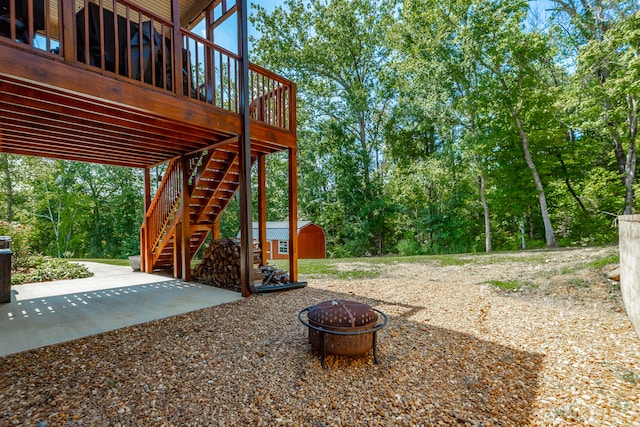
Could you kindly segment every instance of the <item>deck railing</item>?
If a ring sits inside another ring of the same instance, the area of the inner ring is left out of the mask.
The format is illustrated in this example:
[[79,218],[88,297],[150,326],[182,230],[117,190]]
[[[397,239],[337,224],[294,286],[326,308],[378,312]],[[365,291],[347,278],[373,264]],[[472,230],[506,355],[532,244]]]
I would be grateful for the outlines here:
[[183,55],[187,55],[183,60],[183,64],[190,64],[187,70],[182,71],[186,81],[182,82],[185,88],[184,94],[198,100],[235,113],[239,113],[239,94],[238,89],[240,81],[239,71],[240,67],[240,58],[233,53],[213,44],[209,41],[186,30],[182,29],[183,43]]
[[249,69],[249,81],[250,97],[253,101],[251,107],[251,118],[277,127],[292,130],[291,125],[293,121],[292,115],[295,104],[293,99],[294,95],[291,82],[265,69],[254,64],[250,64]]
[[[15,43],[17,47],[38,50],[39,54],[62,58],[69,63],[108,75],[113,75],[161,91],[166,91],[234,113],[240,113],[239,89],[240,77],[240,58],[235,54],[183,28],[177,31],[171,20],[126,0],[1,0],[0,5],[0,41]],[[294,116],[293,83],[261,67],[250,64],[249,87],[251,102],[251,118],[266,124],[291,131]],[[180,34],[182,39],[175,43],[174,34]],[[175,83],[181,80],[183,86],[179,89]],[[181,72],[181,78],[176,78],[176,72]]]
[[166,171],[162,182],[146,214],[144,222],[147,246],[152,251],[156,248],[163,236],[167,226],[175,214],[176,209],[182,197],[181,164],[179,158],[171,160]]
[[149,85],[167,90],[173,91],[172,77],[173,63],[173,44],[171,40],[173,25],[170,21],[150,11],[123,0],[99,0],[95,3],[88,0],[83,0],[82,8],[75,14],[77,61],[81,63],[119,74]]

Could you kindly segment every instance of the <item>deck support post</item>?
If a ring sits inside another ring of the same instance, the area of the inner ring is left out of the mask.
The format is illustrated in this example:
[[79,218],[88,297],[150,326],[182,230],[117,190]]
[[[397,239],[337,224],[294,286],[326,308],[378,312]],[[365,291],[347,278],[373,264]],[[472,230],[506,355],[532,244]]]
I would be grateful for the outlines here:
[[240,64],[240,111],[242,119],[242,132],[239,144],[239,169],[240,175],[239,179],[240,209],[240,220],[241,252],[240,256],[241,292],[244,297],[251,296],[253,284],[253,253],[252,220],[251,171],[250,134],[250,106],[251,100],[249,96],[249,69],[248,46],[248,15],[247,0],[239,0],[237,4],[238,33]]
[[188,168],[188,164],[185,156],[181,156],[180,160],[181,180],[181,195],[182,193],[181,215],[182,219],[179,227],[180,229],[175,238],[176,242],[180,237],[180,247],[181,247],[179,263],[181,264],[181,276],[182,280],[187,282],[191,280],[191,269],[190,265],[191,259],[191,246],[190,242],[191,236],[191,223],[189,208],[190,203],[189,182],[190,172]]
[[175,228],[174,241],[173,264],[174,265],[173,274],[173,278],[180,279],[182,276],[182,264],[181,260],[182,256],[182,229],[180,225]]
[[149,227],[147,215],[151,204],[151,187],[150,168],[146,167],[144,170],[144,211],[143,226],[141,231],[140,244],[141,266],[141,271],[148,273],[152,273],[151,257],[148,233]]
[[268,263],[266,233],[266,220],[267,222],[266,213],[266,156],[262,154],[258,156],[258,229],[261,259],[261,264],[266,266]]
[[296,148],[288,148],[288,163],[289,185],[288,191],[289,197],[288,203],[289,207],[289,243],[288,247],[289,253],[289,269],[290,279],[293,283],[298,281],[298,244],[297,209],[298,205],[297,198],[297,155]]
[[215,240],[220,239],[221,233],[220,224],[220,220],[219,215],[215,220],[212,229],[212,240]]

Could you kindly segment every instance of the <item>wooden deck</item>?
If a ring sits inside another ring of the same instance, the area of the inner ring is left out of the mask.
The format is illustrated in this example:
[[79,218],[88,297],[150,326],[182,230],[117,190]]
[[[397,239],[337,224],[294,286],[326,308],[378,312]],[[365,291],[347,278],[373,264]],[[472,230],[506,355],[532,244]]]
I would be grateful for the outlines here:
[[[209,104],[203,100],[172,92],[82,64],[65,62],[63,58],[0,37],[0,151],[8,153],[32,155],[142,168],[165,162],[172,158],[202,149],[241,134],[242,124],[239,112]],[[263,94],[255,90],[255,117],[251,122],[252,153],[271,153],[293,147],[296,143],[295,132],[289,129],[295,107],[295,88],[292,83],[256,66],[250,66],[255,81],[265,81]],[[269,111],[274,116],[267,116],[264,105],[265,100],[273,99],[274,104]]]
[[[189,261],[208,233],[216,230],[219,215],[235,192],[242,184],[247,168],[242,148],[249,145],[250,161],[259,165],[259,215],[265,222],[264,155],[287,150],[290,160],[290,215],[296,222],[296,90],[295,83],[250,63],[247,79],[248,97],[241,99],[241,81],[246,65],[242,57],[213,43],[215,29],[234,15],[238,15],[238,51],[242,50],[242,34],[246,34],[246,16],[239,15],[239,1],[227,0],[138,0],[0,0],[0,75],[0,152],[139,168],[143,168],[148,179],[149,168],[168,161],[170,166],[158,194],[145,196],[147,212],[141,232],[143,267],[146,271],[173,266],[177,276],[190,278]],[[205,38],[192,32],[189,24],[199,16],[204,16],[209,37]],[[295,281],[297,267],[296,242],[292,240],[292,276]],[[242,116],[242,105],[248,105],[249,144],[246,138],[247,123]],[[241,204],[250,212],[250,185]],[[250,229],[250,220],[241,216],[241,229]],[[243,248],[247,259],[252,248]]]

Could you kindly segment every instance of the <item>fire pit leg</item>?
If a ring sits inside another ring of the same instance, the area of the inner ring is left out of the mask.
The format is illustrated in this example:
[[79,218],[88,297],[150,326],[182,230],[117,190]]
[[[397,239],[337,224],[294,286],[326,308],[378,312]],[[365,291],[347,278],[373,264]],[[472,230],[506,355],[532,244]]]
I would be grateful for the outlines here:
[[327,346],[326,333],[323,331],[320,332],[321,336],[322,344],[321,361],[322,369],[326,369],[326,364],[325,360],[326,356],[326,344]]
[[373,334],[373,352],[374,362],[376,365],[380,364],[380,363],[377,356],[377,331],[374,331]]

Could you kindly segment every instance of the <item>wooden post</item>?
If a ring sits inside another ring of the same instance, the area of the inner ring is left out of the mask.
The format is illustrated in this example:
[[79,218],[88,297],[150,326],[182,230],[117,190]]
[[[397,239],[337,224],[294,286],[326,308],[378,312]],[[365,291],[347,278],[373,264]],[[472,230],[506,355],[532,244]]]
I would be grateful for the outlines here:
[[[292,84],[291,90],[289,94],[290,98],[289,99],[289,130],[297,137],[297,87],[295,83]],[[296,147],[297,145],[297,138],[296,140]]]
[[[181,249],[180,257],[181,269],[181,276],[183,281],[191,281],[191,269],[190,265],[191,259],[191,248],[190,241],[191,235],[190,212],[189,205],[190,207],[189,178],[190,172],[188,168],[188,164],[185,156],[181,156],[180,163],[181,161],[181,191],[182,197],[181,212],[182,220],[180,225]],[[178,240],[178,236],[176,236],[176,240]]]
[[212,239],[215,240],[220,239],[221,234],[220,227],[220,219],[221,218],[217,217],[214,222],[212,229]]
[[288,190],[289,196],[289,266],[290,281],[294,282],[298,281],[298,243],[297,220],[297,155],[296,148],[288,148],[288,160],[289,186]]
[[[288,150],[289,164],[288,163],[289,183],[289,251],[290,279],[294,282],[298,281],[298,245],[297,222],[298,199],[297,196],[297,147],[297,136],[296,138],[296,145]],[[293,83],[289,96],[289,129],[296,137],[297,133],[297,118],[296,114],[297,90],[295,83]]]
[[259,241],[261,252],[261,264],[266,266],[268,263],[267,252],[266,229],[266,166],[266,155],[259,155],[258,158],[258,227]]
[[252,220],[251,171],[250,136],[250,118],[249,77],[247,0],[241,0],[237,2],[238,8],[237,16],[238,20],[238,30],[240,65],[240,111],[242,119],[242,132],[239,144],[239,161],[240,183],[239,188],[240,200],[241,263],[240,267],[241,277],[241,292],[244,297],[250,296],[253,285],[253,253]]
[[76,52],[75,9],[75,0],[62,0],[61,6],[61,11],[60,15],[62,20],[61,25],[60,22],[58,27],[62,29],[61,36],[61,43],[62,51],[65,62],[71,63],[75,63],[77,56]]
[[173,273],[174,278],[178,279],[182,277],[183,274],[182,269],[181,255],[182,253],[182,226],[176,226],[175,230],[174,239],[174,243],[173,262],[174,266]]
[[[172,17],[173,31],[172,36],[174,56],[172,72],[173,72],[172,80],[174,87],[173,89],[175,94],[179,97],[184,96],[183,91],[183,71],[182,73],[183,65],[183,40],[182,40],[180,15],[179,0],[172,0],[171,4],[172,10]],[[186,70],[190,73],[190,70]]]
[[141,271],[148,273],[152,273],[152,262],[148,239],[149,239],[148,234],[149,226],[147,218],[147,214],[151,203],[151,187],[150,168],[146,167],[144,170],[144,211],[143,226],[141,230],[140,246],[141,264]]
[[151,204],[151,186],[150,169],[151,168],[148,167],[144,168],[144,207],[145,213],[149,208]]

